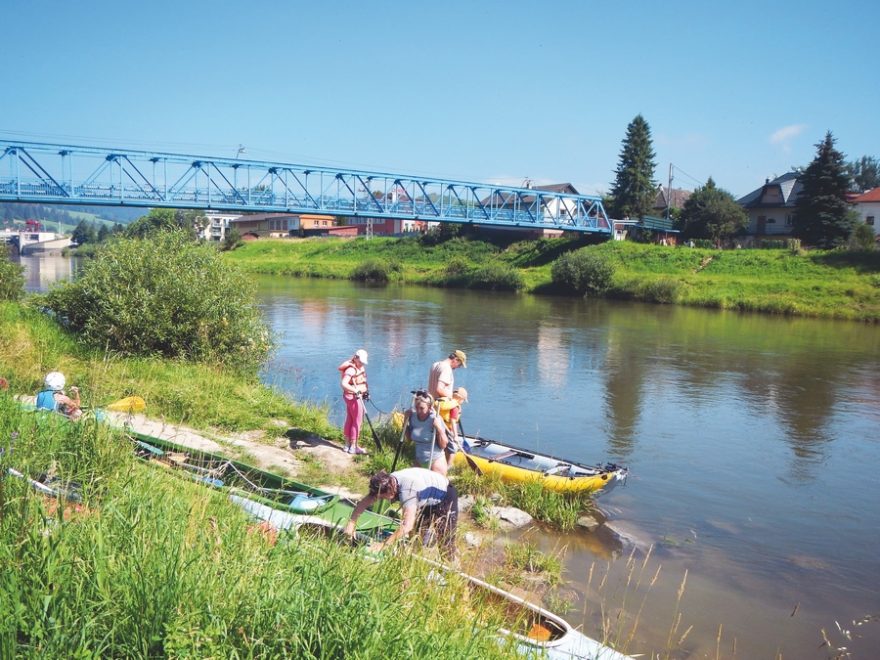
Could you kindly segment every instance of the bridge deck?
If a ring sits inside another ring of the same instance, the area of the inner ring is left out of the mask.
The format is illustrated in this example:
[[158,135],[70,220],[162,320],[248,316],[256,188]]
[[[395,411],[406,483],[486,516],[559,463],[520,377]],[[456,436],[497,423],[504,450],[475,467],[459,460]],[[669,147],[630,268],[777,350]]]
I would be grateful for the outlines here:
[[245,212],[289,212],[464,223],[586,232],[610,233],[612,225],[599,197],[479,183],[324,167],[107,148],[0,140],[0,200],[22,202],[206,209]]

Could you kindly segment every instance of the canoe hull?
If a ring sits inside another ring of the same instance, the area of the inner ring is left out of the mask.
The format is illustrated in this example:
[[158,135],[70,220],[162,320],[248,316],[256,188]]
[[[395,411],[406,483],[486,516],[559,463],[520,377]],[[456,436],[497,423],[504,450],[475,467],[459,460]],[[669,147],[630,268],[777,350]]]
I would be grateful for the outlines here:
[[[472,448],[468,456],[482,473],[498,475],[504,482],[515,483],[538,482],[547,489],[561,493],[577,493],[608,492],[626,480],[627,469],[614,465],[608,465],[604,467],[588,467],[549,456],[538,454],[493,441],[480,438],[469,438],[468,442]],[[452,464],[462,469],[468,469],[469,463],[462,451],[455,453]]]

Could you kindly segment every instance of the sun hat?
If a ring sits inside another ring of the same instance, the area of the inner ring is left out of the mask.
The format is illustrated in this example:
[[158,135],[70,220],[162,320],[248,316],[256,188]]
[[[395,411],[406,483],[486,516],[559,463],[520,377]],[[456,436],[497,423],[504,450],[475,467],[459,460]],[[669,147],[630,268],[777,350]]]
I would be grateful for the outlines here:
[[61,372],[51,372],[46,375],[45,382],[44,380],[46,389],[56,391],[62,390],[65,386],[66,380],[64,376]]
[[464,368],[466,368],[466,361],[467,357],[464,351],[459,350],[455,350],[453,353],[454,357],[458,359],[461,363]]
[[359,358],[360,362],[364,365],[368,365],[368,354],[366,350],[362,349],[358,349],[355,353],[355,356]]
[[468,402],[468,393],[465,387],[457,387],[453,392],[453,396],[457,396],[464,402]]

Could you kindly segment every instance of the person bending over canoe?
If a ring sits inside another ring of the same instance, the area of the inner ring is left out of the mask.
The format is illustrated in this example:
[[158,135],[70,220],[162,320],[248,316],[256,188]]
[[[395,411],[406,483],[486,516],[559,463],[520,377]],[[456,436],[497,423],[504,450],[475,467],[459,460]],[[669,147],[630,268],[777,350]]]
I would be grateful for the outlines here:
[[416,393],[413,407],[404,414],[404,426],[406,438],[414,443],[416,460],[420,466],[427,468],[445,476],[448,470],[448,462],[444,451],[448,443],[446,427],[433,407],[433,401],[430,395],[423,391]]
[[343,428],[346,445],[345,452],[352,454],[367,454],[366,450],[357,445],[365,409],[364,401],[369,398],[365,366],[366,367],[368,359],[367,350],[359,349],[350,360],[346,360],[337,368],[341,373],[341,385],[346,411],[346,417]]
[[36,401],[36,409],[48,410],[62,414],[73,420],[79,419],[82,415],[79,389],[73,385],[70,389],[73,398],[67,396],[63,390],[66,382],[64,375],[60,372],[51,372],[45,376],[44,389],[37,394]]
[[458,494],[447,478],[435,472],[423,468],[413,467],[389,473],[383,470],[373,475],[369,483],[369,494],[358,502],[344,531],[349,536],[354,537],[357,520],[363,512],[379,499],[401,502],[402,520],[398,529],[382,542],[374,544],[371,549],[378,551],[391,546],[401,538],[406,538],[417,528],[422,535],[422,543],[427,546],[434,537],[439,542],[441,554],[445,560],[454,560],[456,550],[455,541],[458,513]]
[[454,385],[454,378],[453,371],[459,367],[466,367],[466,354],[460,350],[453,350],[446,359],[438,361],[433,364],[429,373],[428,389],[428,393],[436,399],[441,398],[451,398],[453,393]]

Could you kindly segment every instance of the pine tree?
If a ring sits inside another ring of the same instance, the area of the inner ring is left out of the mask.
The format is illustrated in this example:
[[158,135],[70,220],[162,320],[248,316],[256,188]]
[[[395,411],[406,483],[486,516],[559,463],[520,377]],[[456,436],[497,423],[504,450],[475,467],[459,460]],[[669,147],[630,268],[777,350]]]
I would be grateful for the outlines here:
[[652,146],[650,127],[640,113],[632,121],[627,128],[626,136],[622,144],[619,163],[616,172],[616,179],[612,187],[611,194],[614,200],[612,207],[612,216],[619,218],[628,217],[639,218],[644,217],[652,209],[656,196],[656,184],[654,180],[655,156]]
[[846,196],[850,183],[843,154],[834,147],[835,140],[829,130],[823,142],[817,143],[817,154],[800,178],[802,189],[796,201],[793,222],[793,234],[808,244],[818,247],[829,248],[845,244],[851,233],[855,223],[846,200]]

